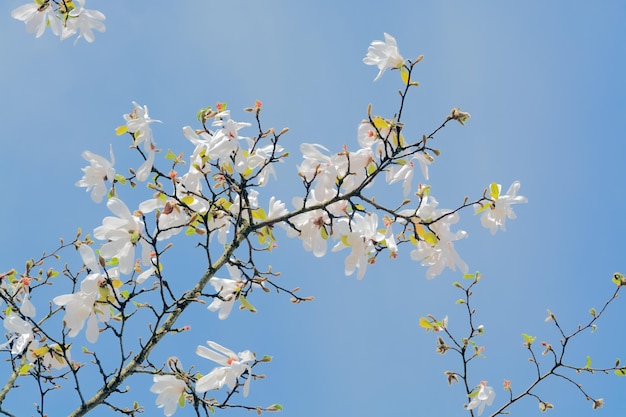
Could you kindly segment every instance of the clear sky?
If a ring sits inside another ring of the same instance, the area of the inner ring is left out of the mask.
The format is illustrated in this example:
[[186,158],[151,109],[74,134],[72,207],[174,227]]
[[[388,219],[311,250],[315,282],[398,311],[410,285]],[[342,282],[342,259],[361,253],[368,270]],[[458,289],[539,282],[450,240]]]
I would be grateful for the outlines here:
[[[454,106],[473,114],[466,126],[450,125],[437,136],[442,155],[431,167],[429,183],[441,207],[456,208],[466,195],[476,199],[491,181],[506,187],[518,179],[530,203],[514,207],[519,219],[507,222],[507,232],[491,236],[471,210],[462,212],[460,225],[471,237],[455,245],[463,260],[485,275],[475,293],[477,320],[485,325],[485,359],[472,363],[473,385],[485,379],[497,392],[494,408],[505,400],[502,381],[509,378],[515,392],[534,378],[520,335],[524,332],[558,345],[558,332],[545,320],[547,307],[571,330],[588,319],[591,306],[599,309],[615,288],[610,279],[614,271],[626,272],[624,253],[624,157],[626,153],[622,122],[626,113],[625,6],[622,2],[377,1],[333,2],[180,0],[175,2],[88,0],[87,6],[106,14],[106,33],[96,33],[95,43],[60,41],[48,31],[38,40],[9,14],[27,0],[10,0],[0,3],[0,94],[2,203],[0,207],[1,270],[22,267],[25,260],[53,247],[61,236],[71,239],[77,227],[90,232],[108,212],[103,204],[95,205],[84,191],[74,186],[85,163],[79,155],[87,149],[105,156],[113,143],[117,167],[138,166],[125,141],[113,133],[135,101],[148,105],[152,117],[164,123],[152,126],[158,148],[191,153],[193,149],[180,131],[184,125],[196,126],[197,109],[226,100],[235,120],[247,120],[241,109],[262,99],[264,125],[291,128],[283,144],[292,154],[279,170],[279,182],[263,190],[261,202],[274,196],[288,202],[302,191],[295,174],[301,142],[320,143],[334,151],[357,148],[356,132],[370,102],[375,113],[390,117],[398,109],[399,76],[389,72],[373,84],[377,69],[361,63],[370,42],[392,33],[405,59],[425,55],[413,77],[422,84],[410,94],[404,113],[407,134],[418,138],[436,128]],[[192,353],[197,345],[212,339],[237,351],[247,349],[274,356],[274,362],[260,369],[268,378],[253,382],[246,405],[284,404],[283,416],[466,415],[461,387],[448,388],[443,371],[459,369],[454,357],[435,354],[435,338],[418,327],[419,316],[448,316],[452,329],[463,326],[463,309],[453,303],[460,295],[451,284],[461,276],[449,271],[429,282],[422,266],[410,260],[406,249],[397,260],[381,259],[361,281],[343,275],[344,251],[318,259],[303,251],[300,242],[281,235],[270,262],[282,274],[280,283],[316,297],[315,302],[293,306],[284,295],[255,293],[256,315],[237,310],[224,322],[200,306],[184,318],[193,330],[169,341],[153,355],[155,363],[177,354],[185,364],[207,373],[213,365]],[[618,356],[626,358],[623,321],[626,305],[617,302],[594,335],[580,337],[567,358],[582,367],[588,354],[596,367],[610,367]],[[612,375],[577,376],[592,396],[605,398],[605,406],[594,415],[613,417],[623,412],[625,380]],[[569,385],[553,380],[538,391],[555,406],[550,416],[592,415],[591,404]],[[129,406],[136,399],[146,408],[146,415],[158,415],[146,375],[117,404]],[[173,280],[195,280],[192,251],[175,264],[164,266]],[[513,416],[539,415],[536,401],[529,399],[511,410]],[[401,186],[379,187],[381,197],[400,198]],[[15,390],[11,402],[32,401],[31,392]],[[149,192],[140,187],[137,197],[128,197],[129,204],[148,198]],[[244,415],[236,410],[218,412],[223,415]],[[46,309],[47,300],[36,300],[40,309]],[[188,407],[175,415],[193,415]]]

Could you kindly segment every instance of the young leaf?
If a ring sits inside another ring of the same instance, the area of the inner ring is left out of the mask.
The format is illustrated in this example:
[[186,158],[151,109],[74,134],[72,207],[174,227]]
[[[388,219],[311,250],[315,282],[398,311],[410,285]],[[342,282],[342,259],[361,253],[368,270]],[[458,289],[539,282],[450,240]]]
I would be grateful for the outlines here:
[[240,303],[241,301],[242,306],[249,310],[250,312],[254,313],[258,312],[257,311],[253,305],[249,302],[247,300],[243,295],[240,295],[239,297]]

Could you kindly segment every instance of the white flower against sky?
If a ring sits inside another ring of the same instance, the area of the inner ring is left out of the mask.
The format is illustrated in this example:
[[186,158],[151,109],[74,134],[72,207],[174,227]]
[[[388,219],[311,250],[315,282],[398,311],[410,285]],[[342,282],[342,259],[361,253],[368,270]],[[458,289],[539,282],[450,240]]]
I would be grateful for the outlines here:
[[491,234],[495,234],[498,229],[505,231],[505,224],[506,218],[513,219],[517,218],[511,207],[514,204],[527,203],[527,198],[523,196],[518,196],[517,193],[521,185],[519,181],[515,181],[509,188],[505,195],[500,195],[502,185],[493,183],[490,186],[490,192],[489,196],[493,199],[492,205],[484,206],[476,206],[477,213],[482,211],[481,221],[482,225],[490,230]]
[[110,147],[110,162],[103,157],[88,151],[83,152],[82,157],[91,165],[81,169],[84,173],[83,177],[75,185],[79,187],[86,187],[87,192],[91,191],[91,197],[94,202],[100,203],[107,192],[107,187],[106,182],[113,182],[115,176],[115,172],[113,165],[115,161],[114,158],[112,146]]
[[53,9],[51,2],[46,4],[46,5],[42,10],[41,6],[33,2],[31,2],[13,10],[11,14],[12,17],[25,23],[27,32],[36,34],[36,39],[43,35],[45,28],[49,25],[54,35],[60,35],[63,29],[62,21],[57,16]]
[[75,45],[81,37],[91,44],[95,39],[93,31],[105,32],[105,24],[101,21],[105,20],[104,14],[97,10],[89,10],[84,8],[84,0],[78,0],[78,7],[71,10],[66,20],[66,24],[61,37],[62,40],[71,36],[78,32],[79,34],[74,43]]
[[209,281],[220,297],[215,297],[212,303],[208,306],[208,310],[214,312],[219,310],[218,316],[220,320],[226,319],[229,315],[234,305],[236,299],[241,288],[244,283],[241,279],[241,275],[239,269],[231,265],[227,265],[227,268],[231,277],[231,279],[213,277]]
[[375,65],[379,68],[379,72],[374,81],[379,79],[387,68],[400,68],[404,63],[404,58],[400,55],[395,38],[387,33],[384,33],[385,41],[376,40],[372,42],[368,49],[367,54],[363,61],[366,65]]
[[164,408],[164,415],[168,417],[172,416],[176,411],[180,397],[185,394],[186,384],[183,380],[177,378],[173,375],[153,375],[153,384],[149,390],[153,393],[158,394],[157,398],[155,402],[158,408]]
[[433,196],[425,196],[417,213],[417,217],[427,221],[439,220],[429,225],[431,232],[426,226],[416,225],[420,239],[417,243],[416,248],[410,253],[410,257],[415,260],[422,260],[422,265],[428,267],[426,275],[429,280],[442,273],[445,266],[454,271],[456,271],[457,266],[463,273],[468,273],[468,266],[460,257],[456,251],[453,242],[467,237],[467,233],[462,230],[454,232],[450,230],[451,226],[459,221],[459,217],[457,213],[452,213],[448,210],[436,209],[438,202]]
[[78,292],[71,294],[66,294],[58,296],[53,299],[54,303],[65,308],[65,315],[63,321],[69,330],[68,337],[76,337],[84,325],[86,319],[87,321],[86,339],[91,343],[95,343],[99,335],[98,321],[107,322],[110,318],[110,310],[107,303],[97,303],[100,296],[100,284],[104,281],[104,277],[100,272],[99,266],[94,251],[87,245],[84,244],[79,247],[79,251],[85,265],[90,270],[90,274],[82,281]]
[[150,253],[150,248],[147,243],[141,236],[144,226],[143,222],[137,217],[132,214],[124,203],[119,199],[114,197],[108,200],[107,206],[117,217],[108,216],[103,219],[103,224],[94,229],[94,237],[98,239],[108,241],[100,248],[100,255],[106,259],[117,258],[119,262],[120,273],[127,274],[133,271],[135,256],[135,247],[140,241],[142,248],[142,260],[144,265],[149,265]]
[[12,342],[11,354],[17,355],[23,352],[24,350],[34,338],[32,325],[24,320],[14,313],[10,313],[3,321],[4,327],[11,333],[15,333],[9,340],[0,346],[0,348],[3,348]]
[[24,294],[21,306],[20,307],[20,313],[23,315],[27,317],[34,317],[36,314],[36,309],[35,307],[30,300],[30,296],[28,287],[26,285],[24,288]]
[[356,213],[351,221],[346,218],[342,218],[337,221],[335,233],[342,237],[333,248],[333,252],[346,248],[350,248],[351,252],[345,260],[345,274],[349,276],[356,270],[358,270],[357,279],[362,279],[365,274],[369,259],[372,256],[375,249],[375,243],[385,240],[386,235],[378,232],[378,218],[376,214],[363,215]]
[[149,124],[162,121],[151,119],[149,115],[147,106],[140,106],[137,102],[133,101],[132,103],[135,107],[132,113],[124,115],[124,117],[128,131],[134,135],[134,140],[133,145],[138,146],[145,141],[144,148],[148,153],[151,149],[151,145],[153,145],[152,131]]
[[[302,241],[303,246],[306,251],[312,251],[315,257],[322,257],[326,254],[327,248],[327,243],[331,222],[327,212],[323,210],[314,210],[292,217],[291,222],[297,229],[290,228],[286,230],[289,237],[299,237]],[[315,189],[311,193],[311,198],[307,201],[307,205],[314,205],[319,203],[316,197]],[[297,210],[302,207],[302,198],[297,197],[293,199],[293,204]]]
[[478,394],[472,398],[470,402],[467,406],[467,409],[471,410],[477,408],[478,408],[477,413],[479,417],[483,413],[485,406],[491,406],[495,398],[495,392],[492,387],[486,385],[486,381],[481,381]]
[[152,171],[152,168],[154,163],[156,152],[155,146],[152,142],[146,149],[147,155],[148,153],[146,160],[142,164],[137,170],[135,174],[138,181],[142,182],[146,180]]
[[189,219],[186,213],[176,200],[163,198],[163,197],[158,196],[154,198],[144,201],[139,206],[139,210],[145,214],[153,211],[159,209],[160,211],[157,217],[158,235],[157,240],[161,241],[179,233],[188,222]]
[[209,374],[205,375],[198,380],[196,384],[196,391],[202,393],[211,390],[216,390],[225,385],[230,389],[234,389],[237,385],[237,380],[244,372],[248,371],[248,376],[244,384],[243,395],[247,398],[252,371],[248,362],[255,360],[255,355],[248,350],[236,354],[232,351],[212,341],[207,341],[207,344],[211,349],[201,345],[197,347],[196,352],[199,356],[213,361],[223,366],[214,368]]

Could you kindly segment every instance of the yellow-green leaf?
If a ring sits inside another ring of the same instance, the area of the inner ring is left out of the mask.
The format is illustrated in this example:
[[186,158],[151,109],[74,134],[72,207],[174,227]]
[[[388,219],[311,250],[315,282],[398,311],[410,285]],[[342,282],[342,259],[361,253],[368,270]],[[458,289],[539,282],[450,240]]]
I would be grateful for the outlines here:
[[404,67],[402,67],[400,72],[402,80],[404,84],[408,84],[410,79],[409,78],[409,74],[408,70]]
[[615,370],[614,373],[618,376],[626,376],[626,368],[622,368]]
[[497,200],[499,197],[500,192],[500,188],[498,184],[496,183],[491,183],[490,186],[490,195],[492,198]]
[[416,227],[416,231],[418,235],[420,238],[428,243],[433,246],[437,244],[438,240],[434,233],[430,231],[427,231],[421,224],[417,224]]
[[267,217],[265,210],[262,208],[260,207],[253,210],[252,211],[252,217],[259,220],[265,220]]
[[522,336],[524,339],[526,344],[529,346],[536,340],[536,337],[534,337],[524,333]]
[[30,369],[30,364],[25,364],[21,366],[19,370],[19,375],[21,375],[22,376],[27,374]]
[[168,151],[165,157],[168,160],[175,160],[177,157],[171,149],[168,149]]
[[275,411],[281,411],[283,410],[283,406],[280,404],[276,403],[266,408],[266,411],[274,412]]
[[115,130],[116,135],[120,136],[121,135],[128,132],[128,129],[126,125],[124,125],[117,127]]
[[432,329],[433,327],[432,323],[427,319],[425,317],[421,317],[419,321],[419,323],[420,327],[425,328],[427,331]]
[[243,295],[240,295],[239,297],[240,303],[241,301],[242,306],[249,310],[250,312],[254,313],[258,312],[257,311],[253,305],[249,302],[247,300]]
[[180,396],[178,400],[178,405],[180,408],[184,408],[186,401],[185,393],[183,392]]
[[587,356],[585,368],[584,366],[584,369],[588,369],[591,368],[591,360],[590,356]]
[[613,274],[612,282],[619,286],[622,285],[624,278],[623,274],[617,272]]
[[187,205],[188,205],[192,204],[195,200],[193,196],[191,195],[187,195],[181,199],[181,202]]

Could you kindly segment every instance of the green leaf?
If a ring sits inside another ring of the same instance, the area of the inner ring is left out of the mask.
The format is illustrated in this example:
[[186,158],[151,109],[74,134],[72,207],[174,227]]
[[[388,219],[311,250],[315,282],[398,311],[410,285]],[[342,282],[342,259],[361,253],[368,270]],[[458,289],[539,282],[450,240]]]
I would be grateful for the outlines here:
[[126,179],[123,175],[119,174],[116,174],[114,178],[115,178],[115,181],[123,185],[126,184]]
[[613,274],[612,282],[619,286],[622,285],[624,278],[623,274],[617,272]]
[[117,127],[115,130],[116,135],[118,136],[122,135],[127,132],[128,132],[128,129],[126,125],[124,125]]
[[266,408],[266,411],[272,411],[270,412],[277,411],[281,411],[283,410],[283,406],[280,404],[276,403]]
[[626,376],[626,368],[622,368],[615,370],[614,373],[618,376]]
[[526,345],[529,346],[536,340],[536,337],[534,337],[524,333],[522,336],[524,338],[525,342]]
[[242,306],[249,310],[250,312],[254,313],[258,312],[257,311],[253,305],[249,302],[247,300],[243,295],[240,295],[239,297],[240,303],[241,301]]
[[589,356],[587,356],[585,368],[584,366],[584,369],[588,369],[591,368],[591,357]]
[[183,392],[180,396],[178,400],[178,405],[180,408],[184,408],[186,402],[185,393]]
[[500,191],[499,187],[497,183],[491,183],[490,186],[490,196],[495,200],[497,200],[499,197]]
[[175,160],[176,158],[176,156],[171,149],[168,149],[168,151],[165,157],[168,160]]
[[475,275],[473,274],[464,274],[463,277],[465,279],[474,279],[475,277]]
[[409,74],[408,70],[404,67],[402,67],[400,72],[402,80],[405,85],[409,83],[410,79],[409,78]]
[[268,363],[272,361],[273,359],[273,357],[268,355],[265,355],[261,358],[261,362],[268,362]]
[[594,317],[596,317],[596,312],[595,308],[591,308],[589,311],[590,314]]
[[428,331],[432,329],[433,329],[433,325],[429,320],[424,317],[421,317],[419,321],[419,323],[420,327],[424,328]]
[[30,367],[31,365],[27,363],[27,364],[22,365],[19,370],[19,375],[22,376],[28,374],[28,372],[30,369]]
[[187,205],[189,205],[193,203],[195,199],[194,198],[192,195],[187,195],[181,199],[181,202]]

